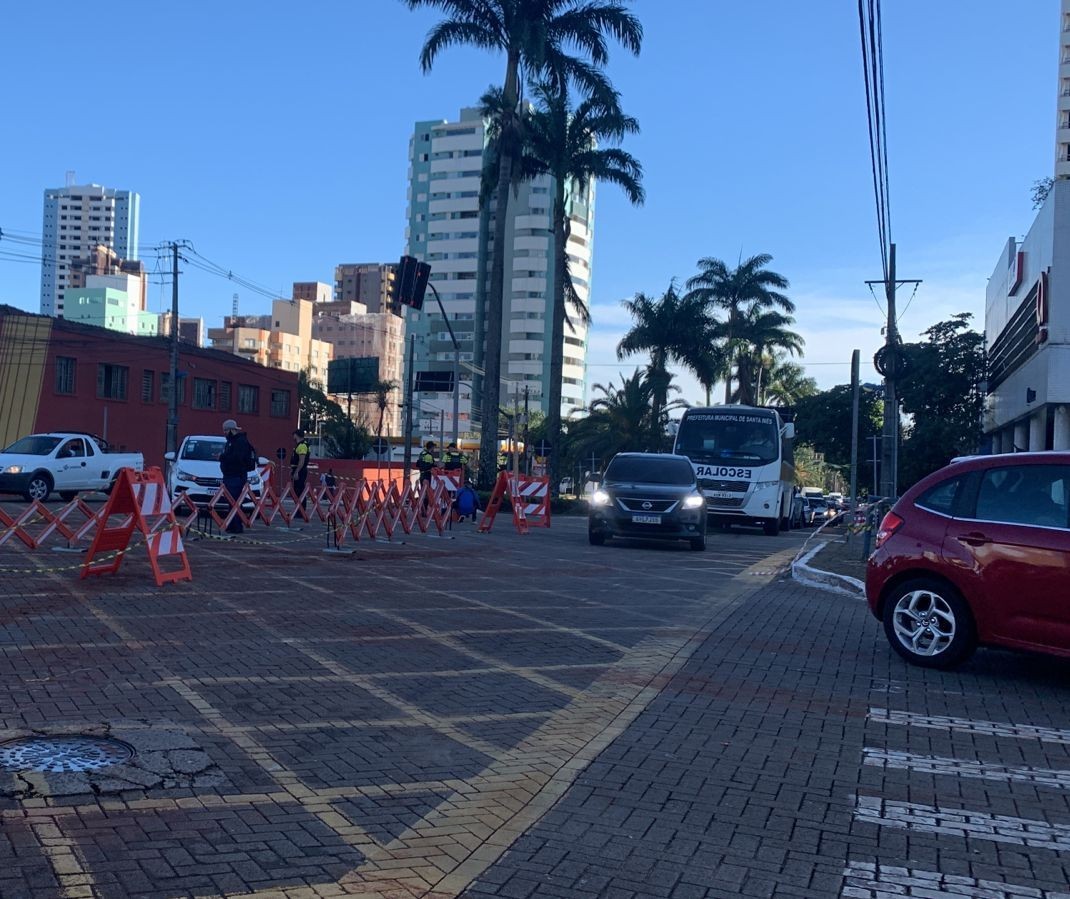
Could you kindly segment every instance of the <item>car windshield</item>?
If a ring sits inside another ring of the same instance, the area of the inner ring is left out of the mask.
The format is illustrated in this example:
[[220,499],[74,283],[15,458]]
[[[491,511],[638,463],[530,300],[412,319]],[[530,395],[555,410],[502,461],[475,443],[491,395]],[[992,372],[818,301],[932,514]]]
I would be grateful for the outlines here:
[[825,500],[819,499],[815,499],[810,501],[812,505],[813,505],[819,508],[826,508],[827,504]]
[[42,435],[34,435],[20,439],[3,450],[3,453],[44,456],[49,455],[64,438]]
[[180,458],[184,460],[201,461],[218,461],[225,446],[225,441],[217,440],[186,440],[183,446]]
[[718,411],[684,415],[678,434],[675,452],[695,460],[719,460],[765,464],[776,461],[779,457],[780,447],[778,430],[774,419],[768,415],[730,411]]
[[694,474],[691,466],[685,459],[644,458],[640,456],[618,456],[611,461],[604,478],[604,482],[656,484],[680,486],[686,486],[694,483]]

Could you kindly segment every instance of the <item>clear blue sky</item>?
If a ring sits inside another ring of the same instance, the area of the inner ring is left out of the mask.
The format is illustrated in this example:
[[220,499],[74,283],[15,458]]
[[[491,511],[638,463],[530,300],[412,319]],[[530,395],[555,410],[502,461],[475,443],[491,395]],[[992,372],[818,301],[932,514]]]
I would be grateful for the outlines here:
[[[40,232],[42,190],[63,185],[66,170],[76,170],[78,181],[136,190],[142,195],[142,244],[185,237],[207,258],[287,294],[292,280],[332,280],[336,262],[394,260],[404,248],[407,142],[414,120],[453,117],[503,74],[503,59],[471,50],[448,50],[427,77],[416,61],[433,13],[412,14],[394,0],[165,6],[118,0],[96,9],[65,2],[14,5],[4,13],[4,139],[0,145],[0,227]],[[879,342],[882,313],[862,281],[880,276],[855,4],[844,0],[803,4],[777,0],[640,0],[634,5],[647,33],[638,61],[617,50],[608,70],[643,132],[626,145],[646,167],[647,204],[634,210],[612,188],[601,191],[597,207],[589,383],[617,380],[613,349],[627,323],[619,301],[637,291],[660,292],[673,276],[686,279],[700,256],[738,257],[766,251],[791,282],[809,371],[825,387],[848,380],[850,349],[863,350],[863,379],[875,378],[868,361]],[[957,3],[896,0],[885,4],[884,19],[892,221],[901,277],[926,280],[900,322],[906,340],[953,311],[973,311],[981,327],[985,281],[1007,236],[1023,234],[1032,220],[1030,185],[1053,170],[1059,14],[1057,0]],[[210,326],[231,309],[232,284],[195,271],[182,278],[182,313],[202,315]],[[37,311],[39,267],[0,260],[0,301]],[[243,313],[267,311],[269,300],[239,290]],[[151,286],[150,309],[169,304],[169,287]],[[699,399],[694,382],[684,378],[685,399]]]

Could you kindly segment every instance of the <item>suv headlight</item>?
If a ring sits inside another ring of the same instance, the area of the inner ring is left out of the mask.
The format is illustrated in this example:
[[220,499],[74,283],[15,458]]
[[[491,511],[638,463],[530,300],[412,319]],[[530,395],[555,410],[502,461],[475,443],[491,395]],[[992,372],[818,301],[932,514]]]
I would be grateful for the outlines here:
[[604,490],[598,489],[591,496],[591,505],[601,506],[609,504],[611,500],[610,495]]
[[194,479],[194,476],[187,472],[181,469],[176,469],[175,474],[176,478],[182,480],[190,481]]
[[694,509],[699,508],[706,505],[705,497],[701,495],[696,494],[688,496],[683,500],[683,508]]

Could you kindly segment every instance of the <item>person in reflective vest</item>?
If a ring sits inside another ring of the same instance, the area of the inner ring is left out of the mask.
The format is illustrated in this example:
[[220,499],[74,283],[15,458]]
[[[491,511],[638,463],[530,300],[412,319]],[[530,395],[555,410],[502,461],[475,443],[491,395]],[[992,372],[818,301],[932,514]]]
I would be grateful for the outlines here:
[[469,460],[468,455],[458,449],[456,442],[451,442],[447,447],[443,455],[443,468],[448,472],[464,472],[468,464]]
[[429,498],[432,483],[432,471],[437,462],[435,454],[436,444],[432,441],[427,441],[423,450],[417,458],[416,466],[419,473],[419,489],[425,501]]

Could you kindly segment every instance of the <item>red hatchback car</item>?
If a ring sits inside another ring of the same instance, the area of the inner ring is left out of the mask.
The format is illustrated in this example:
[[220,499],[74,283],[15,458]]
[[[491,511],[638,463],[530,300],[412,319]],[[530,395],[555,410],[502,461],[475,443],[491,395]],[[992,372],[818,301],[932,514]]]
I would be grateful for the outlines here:
[[867,566],[866,591],[871,611],[881,621],[893,649],[910,662],[927,667],[946,668],[966,660],[978,644],[996,645],[1070,656],[1070,451],[972,457],[956,461],[913,486],[883,519]]

